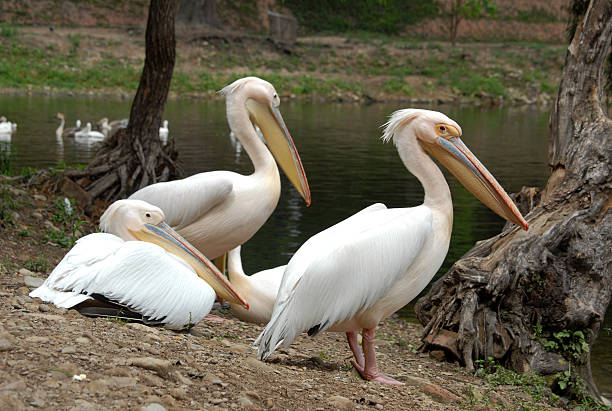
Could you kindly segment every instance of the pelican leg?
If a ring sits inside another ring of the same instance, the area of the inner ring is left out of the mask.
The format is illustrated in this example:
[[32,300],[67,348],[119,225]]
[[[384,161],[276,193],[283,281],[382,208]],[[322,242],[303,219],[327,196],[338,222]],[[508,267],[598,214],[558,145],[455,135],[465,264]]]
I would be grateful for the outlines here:
[[358,372],[359,372],[361,376],[364,370],[365,362],[362,350],[358,342],[358,334],[356,331],[346,332],[347,340],[350,348],[353,354],[355,359],[350,361],[352,364]]
[[374,342],[376,332],[376,328],[368,329],[363,328],[362,339],[363,352],[365,359],[365,365],[362,372],[359,373],[363,378],[369,381],[374,381],[385,384],[402,386],[406,384],[378,372]]

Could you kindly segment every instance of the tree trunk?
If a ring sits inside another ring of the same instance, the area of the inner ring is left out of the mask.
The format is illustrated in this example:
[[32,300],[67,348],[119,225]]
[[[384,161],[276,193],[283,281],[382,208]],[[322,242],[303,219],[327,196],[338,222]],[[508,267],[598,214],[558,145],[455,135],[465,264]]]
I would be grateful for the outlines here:
[[[170,85],[175,59],[175,40],[174,23],[177,7],[177,1],[151,0],[145,38],[146,42],[146,56],[139,86],[133,101],[127,128],[119,130],[115,135],[108,139],[96,154],[85,170],[69,170],[64,174],[78,183],[86,192],[81,194],[82,201],[92,203],[95,199],[108,202],[123,198],[146,185],[179,177],[180,171],[175,161],[178,155],[175,149],[172,138],[165,147],[160,143],[159,132],[162,116]],[[67,181],[63,186],[79,191],[71,182]]]
[[612,38],[612,1],[593,0],[569,46],[559,92],[550,121],[551,137],[549,159],[552,173],[543,192],[526,187],[515,197],[530,226],[528,233],[508,224],[500,235],[479,243],[451,267],[449,271],[433,285],[429,293],[418,301],[415,310],[420,321],[425,327],[423,339],[425,349],[445,349],[449,356],[455,356],[470,370],[474,370],[474,360],[492,358],[518,372],[532,371],[544,374],[552,374],[570,369],[583,377],[591,394],[599,400],[603,400],[591,376],[589,348],[596,339],[612,294],[612,213],[610,209],[612,202],[612,123],[602,107],[603,73]]
[[460,11],[463,1],[464,0],[451,0],[450,5],[450,15],[449,34],[450,40],[453,47],[456,45],[456,40],[458,29],[459,24],[461,20],[461,15]]

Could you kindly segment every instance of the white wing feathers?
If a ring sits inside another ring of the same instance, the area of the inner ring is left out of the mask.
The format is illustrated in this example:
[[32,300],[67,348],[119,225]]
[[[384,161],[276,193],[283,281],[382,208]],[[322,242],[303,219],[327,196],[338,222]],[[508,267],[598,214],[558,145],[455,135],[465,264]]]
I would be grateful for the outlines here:
[[388,209],[375,205],[312,237],[298,250],[287,266],[276,301],[272,318],[260,336],[259,357],[265,359],[281,344],[289,346],[298,334],[318,325],[318,333],[335,324],[351,318],[357,313],[370,307],[386,294],[393,285],[405,275],[413,261],[420,251],[431,229],[432,216],[430,211],[424,206],[407,209]]
[[[216,205],[223,201],[233,191],[233,184],[230,174],[235,174],[227,171],[215,171],[193,175],[185,179],[149,185],[134,193],[128,198],[143,200],[164,210],[166,222],[176,230],[180,230],[198,220]],[[179,203],[182,207],[176,207]]]
[[166,327],[179,329],[202,320],[210,310],[215,298],[214,290],[208,284],[198,277],[186,263],[154,244],[136,241],[125,242],[117,237],[107,234],[97,233],[82,238],[53,271],[42,286],[33,291],[30,295],[67,308],[80,303],[76,299],[76,294],[90,295],[100,294],[154,320],[162,320]]

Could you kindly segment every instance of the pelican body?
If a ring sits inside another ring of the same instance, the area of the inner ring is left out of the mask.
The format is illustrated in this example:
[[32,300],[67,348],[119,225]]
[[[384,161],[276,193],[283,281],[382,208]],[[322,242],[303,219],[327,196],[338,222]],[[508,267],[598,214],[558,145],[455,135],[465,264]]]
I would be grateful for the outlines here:
[[87,122],[85,127],[81,129],[74,134],[75,139],[101,140],[105,139],[105,135],[101,132],[94,130],[92,130],[92,126],[90,122]]
[[229,280],[239,294],[249,301],[249,308],[247,311],[242,305],[230,302],[232,313],[239,319],[243,321],[259,324],[266,324],[270,320],[278,291],[286,265],[281,266],[261,271],[257,273],[247,276],[243,270],[241,256],[241,245],[228,252],[228,259],[227,263],[228,275]]
[[[443,174],[427,154],[431,154],[443,164],[480,200],[499,215],[527,229],[528,225],[512,201],[493,177],[461,141],[461,127],[442,113],[426,110],[407,109],[395,112],[386,125],[383,137],[384,142],[393,139],[405,167],[420,180],[425,192],[424,203],[418,207],[389,209],[382,204],[376,204],[313,236],[302,245],[288,263],[281,282],[271,319],[259,338],[259,358],[266,359],[280,344],[286,347],[305,329],[312,335],[326,330],[346,333],[354,358],[353,365],[365,379],[396,385],[403,384],[378,372],[373,342],[378,323],[408,303],[422,291],[441,266],[449,248],[453,219],[453,209],[450,190]],[[362,329],[363,351],[357,344],[357,334]]]
[[[228,85],[221,91],[226,97],[227,117],[231,130],[238,139],[253,162],[254,172],[248,176],[228,171],[214,171],[197,174],[182,180],[152,184],[132,194],[130,198],[144,200],[163,209],[168,223],[207,257],[212,259],[220,256],[251,238],[265,222],[276,208],[280,195],[280,178],[277,162],[309,206],[310,193],[303,167],[295,146],[278,108],[280,101],[277,93],[270,83],[255,77],[246,77]],[[265,138],[266,144],[257,135],[254,124],[258,126]]]
[[100,227],[105,233],[96,233],[80,238],[40,287],[32,291],[29,295],[65,308],[71,308],[94,298],[102,299],[107,304],[122,306],[150,321],[157,321],[172,329],[180,329],[196,324],[208,314],[214,302],[216,294],[248,309],[248,305],[219,271],[202,255],[164,222],[164,213],[158,208],[140,200],[119,200],[111,205],[101,217]]

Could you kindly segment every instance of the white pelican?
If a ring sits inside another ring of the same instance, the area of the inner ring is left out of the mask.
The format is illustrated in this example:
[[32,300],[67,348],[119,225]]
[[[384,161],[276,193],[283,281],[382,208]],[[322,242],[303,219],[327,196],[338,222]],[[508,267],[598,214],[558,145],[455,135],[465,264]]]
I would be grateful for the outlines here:
[[75,131],[74,137],[77,139],[103,140],[105,138],[104,134],[98,131],[92,130],[91,122],[87,122],[86,127],[76,132]]
[[[355,358],[353,364],[364,379],[397,385],[403,384],[378,372],[373,342],[378,323],[408,303],[421,292],[440,267],[448,251],[452,227],[453,209],[450,190],[440,170],[426,153],[434,156],[443,164],[480,200],[499,215],[527,229],[528,225],[512,201],[493,177],[468,149],[460,139],[462,133],[459,125],[442,113],[425,110],[408,109],[395,112],[386,125],[383,136],[384,142],[393,139],[405,167],[420,180],[425,192],[424,204],[416,207],[388,209],[382,204],[375,205],[313,236],[302,245],[289,262],[283,276],[271,320],[259,337],[259,357],[264,360],[280,345],[289,346],[298,334],[305,330],[311,335],[324,331],[346,332],[349,344]],[[357,333],[362,330],[363,352],[357,342]]]
[[162,127],[159,128],[159,137],[162,142],[165,143],[167,142],[169,132],[168,125],[168,120],[164,120],[163,123]]
[[241,245],[228,252],[227,270],[229,280],[239,294],[249,301],[249,309],[247,310],[241,305],[231,301],[230,304],[233,314],[238,318],[243,321],[261,324],[265,324],[270,320],[275,300],[286,265],[284,265],[262,271],[248,276],[244,273],[241,260]]
[[[273,86],[266,81],[253,77],[236,80],[221,91],[226,97],[228,123],[253,162],[254,173],[247,176],[227,171],[214,171],[197,174],[182,180],[152,184],[132,194],[130,198],[140,199],[156,205],[164,210],[168,223],[205,255],[212,259],[220,256],[251,238],[269,217],[277,205],[280,195],[280,178],[276,160],[291,182],[309,205],[310,193],[300,158],[278,108],[280,100]],[[266,140],[267,148],[257,135],[253,123],[260,128]]]
[[75,123],[75,127],[67,128],[69,129],[64,129],[65,123],[65,115],[59,111],[55,116],[55,118],[60,119],[60,124],[56,130],[56,137],[60,138],[61,137],[74,137],[76,132],[81,131],[81,121],[77,119]]
[[215,292],[221,297],[248,309],[248,305],[219,271],[191,245],[182,238],[164,222],[164,213],[158,208],[140,200],[119,200],[112,204],[101,217],[100,228],[106,233],[95,233],[81,238],[62,260],[41,286],[30,293],[30,297],[37,297],[61,307],[70,308],[93,298],[100,299],[118,311],[122,311],[123,307],[142,316],[146,320],[161,322],[168,328],[179,329],[195,324],[208,314],[215,299]]
[[101,119],[96,123],[98,127],[106,137],[106,138],[112,136],[121,128],[126,128],[128,123],[128,119],[124,119],[116,120],[109,122],[108,118],[105,117]]

